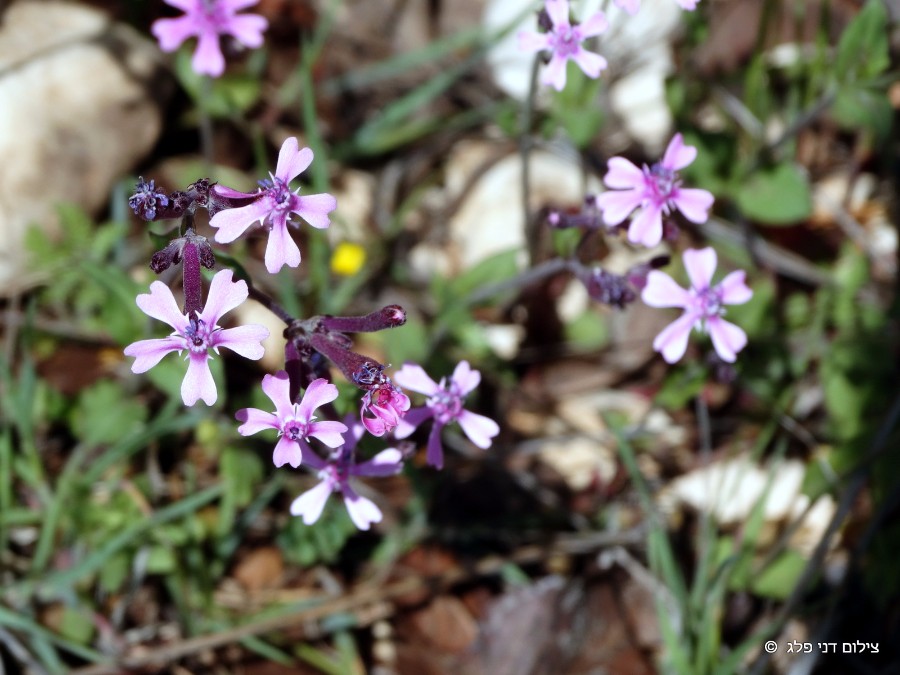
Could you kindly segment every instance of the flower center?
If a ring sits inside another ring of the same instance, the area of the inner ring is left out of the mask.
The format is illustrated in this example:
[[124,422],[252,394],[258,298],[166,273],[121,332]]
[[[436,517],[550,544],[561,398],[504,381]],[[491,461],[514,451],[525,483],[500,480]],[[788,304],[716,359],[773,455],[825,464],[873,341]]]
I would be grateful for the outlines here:
[[645,178],[646,182],[654,197],[654,201],[660,205],[665,204],[671,200],[676,189],[680,183],[678,173],[663,166],[658,163],[650,167],[644,169]]
[[717,288],[707,288],[696,293],[696,307],[704,317],[712,317],[724,315],[725,311],[721,291]]
[[284,213],[292,210],[295,195],[288,187],[287,183],[277,177],[273,177],[269,180],[260,181],[260,185],[264,188],[266,194],[272,205],[272,210]]
[[308,424],[303,421],[295,419],[291,419],[284,424],[282,432],[289,439],[296,442],[306,437],[308,428]]
[[185,344],[186,349],[193,353],[206,353],[211,345],[209,339],[214,330],[210,329],[204,321],[192,315],[182,334]]
[[570,57],[580,50],[581,38],[580,32],[577,27],[566,25],[562,25],[557,27],[551,40],[551,44],[554,51],[559,55],[565,57]]
[[441,390],[432,395],[427,402],[428,407],[432,408],[435,420],[443,424],[446,424],[458,418],[463,408],[462,398],[454,383],[447,387],[445,379],[440,382]]
[[[199,4],[202,14],[208,25],[214,29],[218,29],[222,25],[227,23],[228,17],[226,13],[218,0],[201,0]],[[217,30],[215,32],[221,32]]]

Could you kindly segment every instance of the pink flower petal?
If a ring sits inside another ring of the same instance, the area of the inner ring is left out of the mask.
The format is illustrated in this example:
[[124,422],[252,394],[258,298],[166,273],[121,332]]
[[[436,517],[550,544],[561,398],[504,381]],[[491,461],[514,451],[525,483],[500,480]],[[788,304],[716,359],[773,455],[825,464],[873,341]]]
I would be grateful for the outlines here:
[[199,5],[198,0],[162,0],[168,5],[187,13],[194,13]]
[[686,313],[663,329],[654,340],[653,345],[654,350],[660,352],[665,360],[670,364],[678,361],[685,354],[690,333],[695,323],[694,316]]
[[235,16],[223,31],[233,36],[239,42],[246,47],[251,48],[259,48],[263,43],[263,33],[268,27],[268,22],[264,17],[257,15],[243,15],[239,16]]
[[345,445],[343,435],[347,430],[347,426],[341,422],[333,421],[316,421],[311,423],[308,429],[307,435],[316,438],[330,448],[337,448]]
[[330,224],[330,220],[328,214],[336,209],[337,203],[335,197],[327,193],[308,195],[300,196],[300,204],[293,212],[300,216],[311,226],[320,229],[328,228]]
[[370,500],[359,495],[348,486],[344,486],[343,493],[344,502],[351,519],[356,527],[361,530],[368,530],[372,523],[380,522],[383,516],[379,508]]
[[742,305],[753,297],[753,290],[743,281],[747,274],[744,270],[736,270],[724,278],[719,284],[719,289],[722,293],[722,301],[727,305]]
[[[281,370],[273,375],[268,374],[263,377],[262,386],[263,391],[275,406],[277,418],[283,420],[294,417],[294,407],[290,397],[290,384],[289,377],[286,371]],[[280,428],[280,422],[277,427]]]
[[432,379],[427,374],[422,367],[416,364],[407,362],[394,374],[393,379],[399,386],[429,396],[437,392],[442,388]]
[[542,76],[541,80],[543,84],[554,87],[557,91],[561,91],[565,87],[567,76],[566,71],[567,63],[567,59],[554,53]]
[[545,8],[555,28],[562,26],[569,26],[569,5],[568,0],[546,0]]
[[164,356],[173,351],[181,351],[185,346],[179,338],[169,337],[160,339],[151,339],[138,341],[127,346],[124,351],[124,355],[136,357],[131,367],[132,372],[140,374],[147,371],[159,363]]
[[165,18],[154,21],[151,27],[151,32],[159,42],[160,49],[165,52],[174,52],[183,42],[197,33],[195,20],[188,16],[175,18]]
[[451,378],[457,389],[460,396],[465,396],[476,388],[480,384],[481,378],[480,372],[471,368],[468,362],[464,360],[459,363],[456,367]]
[[682,8],[686,10],[691,11],[695,10],[698,0],[675,0]]
[[314,523],[318,520],[327,501],[332,492],[332,487],[328,482],[324,481],[299,496],[292,503],[290,507],[290,513],[295,516],[301,516],[303,521],[306,525],[310,525]]
[[611,190],[599,194],[596,198],[596,205],[602,212],[604,223],[611,226],[620,224],[637,208],[643,204],[643,193],[637,190]]
[[653,307],[687,307],[690,303],[690,295],[688,291],[681,287],[667,274],[658,270],[653,270],[648,273],[645,287],[642,292],[641,297],[644,303]]
[[276,467],[280,467],[287,463],[294,468],[299,467],[303,459],[303,454],[300,445],[295,441],[286,436],[281,436],[276,445],[273,452],[273,462]]
[[283,143],[280,149],[275,173],[276,177],[287,183],[294,179],[302,172],[309,167],[313,160],[313,151],[309,148],[299,149],[299,144],[296,137],[289,137]]
[[220,46],[220,37],[218,33],[208,30],[203,30],[198,37],[198,43],[192,59],[192,68],[195,73],[209,75],[213,77],[218,77],[223,74],[225,67],[225,61]]
[[403,439],[409,437],[421,423],[432,417],[433,413],[433,409],[426,407],[420,407],[409,410],[399,421],[394,431],[394,437],[398,439]]
[[[318,378],[311,383],[306,390],[300,403],[297,409],[297,414],[298,418],[306,421],[310,420],[314,412],[318,407],[331,402],[337,399],[339,394],[336,386],[323,378]],[[341,433],[348,429],[345,425],[339,423],[341,428]]]
[[493,437],[499,434],[499,427],[496,422],[482,415],[463,410],[457,418],[457,420],[468,438],[477,446],[482,449],[490,447]]
[[261,192],[258,190],[251,193],[247,193],[239,191],[221,184],[215,184],[209,189],[219,196],[231,199],[251,199],[258,196]]
[[644,207],[632,221],[628,230],[628,240],[634,243],[637,243],[647,247],[653,247],[660,243],[662,236],[662,225],[661,208],[654,204],[649,204]]
[[444,456],[441,438],[441,431],[444,425],[436,421],[435,422],[429,434],[427,443],[426,460],[427,464],[434,467],[439,470],[443,468],[444,462]]
[[266,198],[261,198],[243,207],[231,209],[226,209],[215,214],[209,221],[210,226],[217,229],[214,239],[220,243],[230,243],[239,237],[250,227],[258,222],[262,224],[271,211],[271,206]]
[[521,51],[528,52],[535,52],[550,48],[549,35],[525,31],[518,32],[518,46]]
[[236,411],[235,418],[239,421],[244,422],[237,429],[238,433],[244,436],[252,435],[264,430],[271,429],[280,429],[280,425],[277,417],[271,413],[253,408],[247,408]]
[[388,448],[378,453],[371,459],[356,465],[351,468],[351,474],[362,476],[370,476],[380,477],[396,475],[402,470],[403,460],[402,453],[398,450],[394,448]]
[[150,293],[138,295],[136,299],[137,306],[146,314],[155,319],[165,322],[175,330],[181,333],[188,324],[188,320],[177,304],[172,292],[166,285],[159,281],[153,281],[150,286]]
[[264,326],[252,324],[222,330],[215,333],[211,336],[211,346],[215,348],[222,347],[227,348],[239,355],[250,360],[259,360],[264,356],[265,350],[261,342],[269,337],[269,332]]
[[580,31],[583,38],[594,37],[601,34],[607,30],[609,24],[607,19],[603,12],[599,11],[590,17],[579,26]]
[[607,60],[603,57],[595,53],[579,48],[572,57],[575,62],[588,77],[593,78],[599,77],[601,71],[607,68]]
[[181,392],[183,401],[186,406],[192,406],[201,398],[209,407],[217,401],[217,392],[214,380],[208,364],[208,356],[204,354],[190,354],[187,371],[182,383]]
[[285,265],[292,267],[299,267],[301,260],[301,252],[291,236],[285,224],[274,224],[270,232],[264,258],[266,268],[269,273],[275,274]]
[[697,149],[692,146],[684,146],[682,134],[678,133],[671,139],[661,163],[664,168],[676,171],[687,166],[693,162],[697,154]]
[[216,273],[211,282],[206,302],[200,317],[206,324],[211,326],[216,325],[221,317],[244,302],[249,296],[248,284],[243,280],[233,281],[233,272],[229,269],[224,269]]
[[714,201],[714,197],[710,192],[700,189],[682,188],[678,188],[673,200],[677,209],[690,221],[696,223],[703,223],[707,221],[709,216],[708,212],[712,206]]
[[622,9],[631,15],[636,14],[640,7],[640,0],[615,0],[615,5]]
[[617,189],[635,189],[643,191],[645,184],[645,179],[644,172],[630,161],[622,157],[613,157],[608,160],[608,171],[604,178],[604,183],[607,187]]
[[753,295],[753,291],[746,285],[745,280],[746,273],[742,270],[737,270],[729,274],[722,280],[718,286],[722,294],[722,302],[726,304],[735,305],[743,304],[749,301]]
[[736,354],[747,345],[747,334],[739,327],[717,316],[708,318],[706,324],[714,347],[720,358],[725,361],[731,363],[736,360]]
[[715,251],[711,246],[703,249],[688,249],[683,254],[683,259],[685,267],[693,288],[698,291],[702,291],[709,288],[714,273],[717,266],[717,256]]
[[259,0],[217,0],[220,8],[221,9],[229,13],[235,13],[241,10],[258,4]]

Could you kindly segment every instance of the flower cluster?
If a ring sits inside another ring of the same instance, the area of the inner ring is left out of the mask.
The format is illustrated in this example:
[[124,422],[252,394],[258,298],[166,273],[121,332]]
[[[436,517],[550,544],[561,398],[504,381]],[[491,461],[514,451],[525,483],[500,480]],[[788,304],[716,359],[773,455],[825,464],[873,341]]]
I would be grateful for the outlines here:
[[[185,353],[187,369],[180,388],[184,404],[214,404],[219,396],[208,362],[223,348],[249,359],[261,359],[268,330],[258,325],[223,327],[223,316],[252,296],[285,322],[284,368],[263,377],[261,387],[273,409],[241,408],[235,414],[242,437],[274,431],[273,465],[312,470],[318,483],[295,498],[289,511],[309,525],[318,520],[331,493],[340,493],[353,524],[363,531],[382,520],[382,511],[359,479],[395,475],[404,469],[406,439],[418,436],[426,442],[425,462],[439,469],[445,465],[444,441],[454,424],[476,448],[489,449],[501,431],[496,421],[466,408],[466,400],[481,383],[481,373],[462,360],[449,376],[436,381],[419,365],[408,362],[389,376],[389,366],[356,350],[352,334],[393,329],[406,323],[406,312],[394,304],[365,315],[294,317],[246,278],[227,268],[216,271],[207,287],[201,268],[216,269],[216,256],[210,241],[194,232],[194,213],[206,209],[215,244],[226,244],[262,232],[267,238],[263,263],[270,274],[301,266],[302,255],[293,233],[303,224],[319,230],[328,228],[338,201],[330,194],[306,194],[289,186],[314,162],[313,152],[290,137],[280,147],[275,170],[249,193],[202,178],[181,191],[168,192],[141,177],[128,204],[146,222],[181,218],[185,230],[152,256],[151,269],[158,274],[178,264],[182,267],[184,305],[180,308],[170,287],[157,280],[135,301],[142,311],[172,327],[170,336],[137,341],[125,348],[135,373],[145,373],[171,352]],[[581,281],[592,299],[621,310],[638,299],[653,307],[682,309],[682,314],[658,335],[652,345],[671,364],[684,357],[692,330],[708,334],[720,362],[733,363],[748,341],[743,329],[725,320],[726,306],[745,303],[753,296],[742,271],[733,271],[718,283],[712,282],[718,259],[712,248],[686,250],[682,256],[691,287],[684,289],[660,269],[670,261],[667,255],[656,256],[618,274],[593,265],[577,254],[551,270],[565,270]],[[659,162],[639,167],[623,156],[609,159],[603,194],[587,196],[580,212],[548,210],[546,220],[554,228],[582,228],[585,238],[626,232],[629,243],[649,247],[677,240],[676,215],[697,224],[707,221],[714,196],[705,190],[683,186],[679,172],[694,162],[698,152],[676,132]],[[164,0],[184,16],[156,20],[151,29],[165,52],[176,50],[187,38],[198,38],[192,62],[195,72],[216,77],[225,71],[224,43],[259,48],[268,23],[263,16],[239,13],[259,0]],[[608,61],[584,46],[587,40],[603,35],[609,27],[605,14],[599,11],[580,22],[570,15],[569,0],[546,0],[538,18],[540,32],[523,31],[517,36],[521,50],[544,55],[543,83],[559,91],[566,87],[568,62],[574,62],[589,78],[599,78]],[[338,421],[338,387],[330,381],[333,367],[358,391],[358,411]],[[640,0],[615,0],[618,7],[631,14],[638,12]],[[676,0],[684,9],[693,10],[698,0]],[[415,408],[406,390],[424,398]],[[427,434],[419,430],[430,422]]]
[[[170,325],[175,332],[165,338],[141,340],[126,347],[125,354],[134,357],[133,372],[145,373],[171,351],[185,352],[188,365],[181,389],[183,402],[192,407],[199,399],[212,406],[218,395],[208,362],[221,346],[249,359],[261,359],[268,330],[256,325],[221,327],[222,317],[252,296],[285,321],[285,369],[263,376],[262,389],[275,409],[244,408],[237,411],[238,432],[245,437],[270,429],[278,433],[272,457],[275,466],[307,467],[317,473],[319,484],[293,501],[291,512],[310,524],[319,517],[331,492],[341,493],[354,524],[362,530],[381,520],[381,512],[374,502],[360,495],[352,478],[394,475],[403,468],[403,454],[392,446],[367,459],[357,459],[357,445],[364,436],[406,438],[425,418],[434,417],[435,424],[428,442],[428,463],[444,465],[439,436],[442,426],[457,420],[473,443],[485,449],[500,430],[492,420],[462,409],[462,399],[479,384],[480,374],[461,362],[448,385],[434,383],[419,366],[409,364],[396,374],[414,390],[430,395],[425,407],[410,411],[411,400],[386,373],[387,366],[354,350],[350,334],[391,329],[406,323],[404,308],[394,304],[362,316],[321,315],[297,320],[245,279],[235,280],[231,268],[216,271],[205,295],[202,268],[215,268],[215,254],[208,240],[193,230],[193,217],[198,208],[207,210],[217,243],[229,243],[259,227],[269,235],[264,262],[269,273],[277,273],[284,265],[299,267],[301,254],[287,227],[296,215],[317,229],[329,226],[329,215],[338,205],[330,194],[302,195],[287,185],[310,165],[314,156],[308,148],[300,148],[296,138],[289,138],[282,144],[274,174],[255,192],[243,192],[202,179],[170,195],[150,181],[140,180],[128,203],[138,216],[149,221],[182,217],[188,229],[152,256],[151,267],[158,274],[180,263],[183,271],[184,308],[179,308],[171,289],[160,281],[152,282],[149,294],[137,296],[137,305],[147,314]],[[329,362],[361,391],[358,416],[338,422],[334,404],[340,393],[330,379]]]

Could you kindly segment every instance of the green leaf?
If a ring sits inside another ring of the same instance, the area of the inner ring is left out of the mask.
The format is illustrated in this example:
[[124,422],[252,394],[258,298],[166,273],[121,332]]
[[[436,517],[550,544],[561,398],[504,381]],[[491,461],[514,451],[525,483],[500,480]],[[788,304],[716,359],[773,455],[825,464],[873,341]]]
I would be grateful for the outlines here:
[[855,16],[842,35],[838,44],[835,62],[835,73],[839,82],[852,82],[858,80],[870,79],[885,71],[890,64],[887,29],[888,17],[886,9],[882,0],[869,0],[863,9]]
[[85,610],[67,606],[63,608],[59,629],[60,634],[65,638],[77,644],[85,644],[89,643],[94,634],[95,629],[95,625],[93,621],[85,620]]
[[135,428],[143,424],[147,416],[147,408],[137,401],[126,396],[119,383],[104,379],[92,385],[81,393],[77,404],[71,414],[72,427],[78,437],[87,444],[92,445],[111,443],[134,432]]
[[206,110],[209,115],[220,118],[228,118],[242,115],[259,100],[261,89],[261,80],[251,75],[230,74],[214,79],[194,73],[191,63],[191,50],[183,48],[178,51],[175,60],[175,71],[180,83],[195,101],[198,107]]
[[770,564],[753,578],[752,591],[761,596],[782,600],[787,598],[793,590],[806,564],[806,558],[797,551],[787,550],[781,554]]
[[883,88],[869,87],[858,85],[846,85],[838,90],[830,112],[832,117],[844,128],[853,131],[862,128],[870,132],[877,138],[885,138],[890,134],[893,118],[893,108]]
[[797,165],[786,163],[771,168],[758,171],[753,174],[737,188],[736,202],[744,215],[753,220],[766,225],[789,225],[805,219],[811,214],[812,204],[808,177]]

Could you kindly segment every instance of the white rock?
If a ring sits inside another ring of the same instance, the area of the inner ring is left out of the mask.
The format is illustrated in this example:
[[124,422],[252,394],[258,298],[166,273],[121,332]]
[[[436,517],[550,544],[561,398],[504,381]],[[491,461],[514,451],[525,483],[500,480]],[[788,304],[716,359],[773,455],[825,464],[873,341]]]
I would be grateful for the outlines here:
[[50,231],[57,225],[55,206],[61,202],[74,203],[92,213],[108,202],[111,188],[154,144],[162,127],[159,105],[143,86],[158,66],[159,52],[153,43],[126,26],[113,24],[99,11],[72,3],[23,1],[10,5],[0,23],[0,153],[5,159],[0,166],[0,287],[5,294],[20,291],[35,281],[25,266],[23,235],[32,222]]

